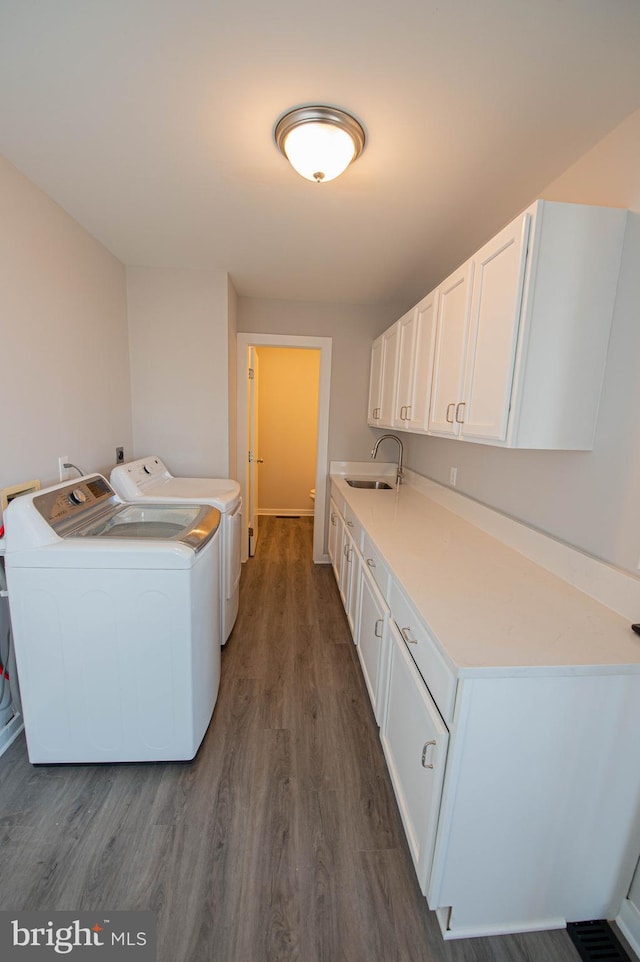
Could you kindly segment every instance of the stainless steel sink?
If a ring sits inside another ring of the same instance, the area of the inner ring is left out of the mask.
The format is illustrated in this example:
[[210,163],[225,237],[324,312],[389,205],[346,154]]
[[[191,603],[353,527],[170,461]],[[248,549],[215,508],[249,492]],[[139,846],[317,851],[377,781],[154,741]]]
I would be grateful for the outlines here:
[[384,481],[372,479],[358,479],[346,478],[346,483],[355,488],[376,489],[392,489],[393,486]]

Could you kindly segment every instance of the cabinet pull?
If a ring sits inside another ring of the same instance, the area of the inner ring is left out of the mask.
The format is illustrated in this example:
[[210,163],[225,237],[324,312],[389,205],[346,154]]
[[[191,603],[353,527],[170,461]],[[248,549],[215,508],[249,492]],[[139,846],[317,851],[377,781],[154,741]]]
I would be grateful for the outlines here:
[[373,415],[372,415],[374,419],[378,419],[380,416],[380,409],[381,408],[377,407],[373,409]]
[[383,619],[378,619],[375,624],[374,631],[375,637],[382,638]]
[[404,640],[409,644],[417,645],[418,641],[410,636],[411,631],[411,627],[405,627],[401,629],[401,633]]
[[454,424],[453,414],[449,417],[451,409],[455,408],[455,402],[451,402],[451,403],[447,405],[446,414],[445,418],[446,418],[447,423]]
[[354,522],[350,520],[347,520],[345,523],[347,526],[352,527],[354,526]]
[[331,524],[335,526],[337,522],[336,520],[336,516],[335,512],[332,512],[331,515]]
[[367,558],[366,561],[367,566],[371,568],[375,568],[376,566],[375,560],[371,558]]
[[456,406],[456,411],[455,418],[456,422],[460,424],[464,423],[464,416],[459,418],[459,412],[461,408],[464,409],[466,405],[466,402],[459,402]]
[[428,751],[431,746],[435,747],[436,743],[436,740],[430,740],[424,743],[422,754],[422,766],[426,769],[433,769],[434,767],[433,763],[427,763],[426,759]]
[[352,562],[353,548],[349,547],[348,546],[346,556],[348,564]]

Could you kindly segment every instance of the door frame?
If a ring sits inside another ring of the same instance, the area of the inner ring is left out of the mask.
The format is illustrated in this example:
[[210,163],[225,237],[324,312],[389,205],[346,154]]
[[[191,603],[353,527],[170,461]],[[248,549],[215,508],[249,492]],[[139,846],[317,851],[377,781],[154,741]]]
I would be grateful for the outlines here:
[[[313,349],[320,350],[319,394],[318,399],[318,438],[317,442],[314,514],[313,563],[327,563],[328,557],[325,551],[326,497],[328,469],[328,442],[332,338],[296,335],[253,333],[237,333],[237,424],[238,456],[237,473],[243,499],[246,505],[248,476],[247,465],[248,440],[247,433],[247,393],[245,389],[247,374],[247,351],[250,346],[257,347],[266,346],[271,347]],[[242,562],[246,561],[248,556],[248,539],[243,537],[242,552]]]

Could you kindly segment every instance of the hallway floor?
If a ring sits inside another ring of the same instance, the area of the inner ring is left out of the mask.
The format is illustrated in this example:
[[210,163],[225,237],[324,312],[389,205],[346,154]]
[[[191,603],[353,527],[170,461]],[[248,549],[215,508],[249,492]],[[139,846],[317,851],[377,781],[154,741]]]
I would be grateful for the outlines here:
[[418,887],[357,658],[330,567],[312,564],[312,519],[263,518],[256,556],[243,567],[240,616],[222,657],[222,684],[212,722],[194,762],[87,766],[30,766],[23,735],[0,760],[1,909],[151,909],[157,914],[158,962],[485,962],[577,962],[577,955],[565,931],[445,943]]

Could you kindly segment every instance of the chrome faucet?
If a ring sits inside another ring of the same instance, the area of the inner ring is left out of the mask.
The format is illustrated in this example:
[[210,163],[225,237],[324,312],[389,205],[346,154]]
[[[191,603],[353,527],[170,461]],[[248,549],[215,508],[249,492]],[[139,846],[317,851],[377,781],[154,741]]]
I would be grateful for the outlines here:
[[391,434],[384,434],[376,440],[375,444],[371,452],[371,460],[375,459],[377,454],[378,448],[381,442],[387,439],[392,439],[397,442],[399,449],[396,478],[397,485],[401,484],[403,480],[403,445],[401,439],[395,435]]

